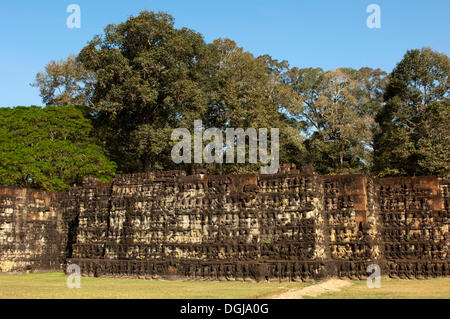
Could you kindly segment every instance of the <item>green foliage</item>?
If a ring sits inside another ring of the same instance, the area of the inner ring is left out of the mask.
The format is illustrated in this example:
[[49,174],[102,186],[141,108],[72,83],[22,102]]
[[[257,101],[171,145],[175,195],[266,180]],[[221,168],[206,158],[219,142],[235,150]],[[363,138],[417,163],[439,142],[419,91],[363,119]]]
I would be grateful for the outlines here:
[[47,105],[86,105],[94,124],[96,134],[104,144],[110,159],[118,164],[119,172],[128,173],[154,170],[206,168],[212,173],[244,173],[257,171],[261,164],[173,164],[170,154],[173,144],[170,138],[173,129],[183,127],[193,132],[194,120],[201,119],[205,128],[217,127],[225,134],[226,128],[280,128],[280,163],[295,163],[300,167],[312,164],[320,174],[363,173],[381,176],[444,174],[449,172],[450,139],[448,83],[449,61],[447,56],[427,49],[409,51],[388,78],[382,70],[365,67],[360,69],[342,68],[327,72],[319,68],[289,68],[287,61],[277,61],[266,55],[255,57],[229,39],[218,39],[207,45],[200,34],[186,28],[174,28],[174,18],[169,14],[144,11],[120,24],[109,25],[82,49],[76,59],[72,56],[62,61],[49,63],[43,72],[38,74],[34,85],[39,87],[44,101]]
[[389,82],[384,97],[386,103],[382,109],[377,115],[376,120],[378,125],[375,132],[374,157],[374,174],[381,176],[448,174],[450,170],[450,141],[449,86],[450,60],[446,55],[435,52],[428,48],[420,50],[412,50],[408,51],[389,77]]
[[0,162],[0,185],[41,188],[54,191],[66,190],[70,184],[81,182],[81,178],[88,175],[95,176],[104,181],[109,181],[115,172],[115,164],[107,159],[101,147],[91,135],[93,129],[91,123],[84,115],[80,108],[68,106],[55,107],[51,106],[43,108],[33,106],[30,107],[0,108],[0,152],[2,160]]
[[67,58],[60,61],[52,61],[45,66],[45,71],[37,73],[35,82],[30,85],[39,88],[43,102],[47,105],[54,105],[58,106],[65,105],[88,105],[90,102],[90,96],[92,92],[92,86],[95,81],[95,77],[93,73],[88,71],[77,61],[72,54]]
[[[207,127],[213,127],[220,128],[224,133],[227,128],[255,128],[258,132],[258,128],[278,128],[280,133],[280,162],[292,162],[303,149],[299,122],[288,116],[302,106],[283,78],[288,69],[287,62],[274,60],[269,56],[254,57],[251,53],[246,52],[233,41],[229,39],[216,39],[210,46],[210,76],[206,85],[208,101],[207,108],[203,120]],[[226,173],[245,173],[258,171],[260,164],[225,164],[219,168],[211,164],[210,171]],[[270,129],[267,134],[270,138]]]
[[169,168],[171,163],[170,156],[170,134],[172,128],[191,126],[194,119],[200,119],[205,107],[206,99],[201,85],[203,56],[209,51],[201,35],[187,28],[175,29],[173,17],[167,14],[143,11],[136,17],[132,17],[123,23],[117,25],[113,24],[107,26],[103,36],[97,36],[80,52],[78,59],[86,69],[96,74],[96,81],[93,93],[93,104],[90,110],[96,115],[96,124],[102,137],[106,142],[112,159],[118,163],[120,171],[127,172]]
[[305,159],[307,164],[312,164],[319,173],[330,174],[341,173],[364,172],[371,159],[370,147],[372,140],[373,114],[381,107],[380,98],[383,86],[384,72],[367,68],[359,70],[349,69],[338,69],[334,71],[325,72],[321,69],[301,69],[293,68],[288,73],[289,83],[293,90],[302,97],[304,107],[300,113],[294,114],[299,121],[303,121],[305,125],[305,133],[308,137],[305,143],[309,158]]
[[[188,29],[174,29],[173,18],[168,14],[143,11],[136,17],[132,17],[122,24],[106,26],[104,35],[95,37],[78,55],[78,61],[89,71],[95,73],[97,81],[94,86],[92,111],[95,117],[99,135],[105,140],[112,159],[118,163],[121,172],[130,172],[169,169],[174,167],[170,157],[171,146],[170,135],[174,128],[183,127],[193,130],[193,121],[200,118],[206,127],[231,128],[279,128],[282,136],[281,159],[295,158],[301,146],[300,129],[295,121],[289,121],[283,111],[296,106],[295,100],[290,98],[291,91],[282,81],[281,74],[287,70],[287,63],[273,60],[267,56],[256,58],[249,52],[245,52],[232,41],[219,39],[207,46],[200,34]],[[259,166],[246,164],[223,167],[225,172],[242,172],[255,171]],[[211,165],[210,171],[223,173],[222,166]]]

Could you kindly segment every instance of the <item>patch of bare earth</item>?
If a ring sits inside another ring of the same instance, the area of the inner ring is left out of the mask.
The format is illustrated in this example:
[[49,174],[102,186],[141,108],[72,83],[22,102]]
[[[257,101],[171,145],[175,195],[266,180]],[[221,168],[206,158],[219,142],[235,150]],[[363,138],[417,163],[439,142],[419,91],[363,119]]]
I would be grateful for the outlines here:
[[352,285],[351,281],[347,280],[334,279],[330,279],[325,281],[318,284],[299,289],[291,290],[277,295],[272,297],[272,299],[301,299],[305,296],[315,297],[324,293],[340,291],[343,288],[348,287]]

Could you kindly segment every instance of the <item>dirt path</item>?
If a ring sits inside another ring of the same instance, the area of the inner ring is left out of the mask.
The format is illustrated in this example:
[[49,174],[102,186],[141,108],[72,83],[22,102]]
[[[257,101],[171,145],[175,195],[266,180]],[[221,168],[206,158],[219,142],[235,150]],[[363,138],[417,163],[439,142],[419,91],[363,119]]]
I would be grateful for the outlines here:
[[310,296],[315,297],[321,294],[334,291],[338,291],[345,287],[348,287],[352,285],[351,281],[347,280],[333,279],[328,280],[318,284],[299,289],[288,291],[275,296],[271,299],[301,299],[305,296]]

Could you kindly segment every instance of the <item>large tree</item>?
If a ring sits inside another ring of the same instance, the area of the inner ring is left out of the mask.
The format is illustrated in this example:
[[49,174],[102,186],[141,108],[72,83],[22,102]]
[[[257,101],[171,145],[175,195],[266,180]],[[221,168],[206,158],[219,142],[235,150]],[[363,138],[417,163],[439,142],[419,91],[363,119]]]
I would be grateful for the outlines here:
[[91,103],[90,99],[95,78],[94,73],[85,69],[82,64],[78,62],[74,56],[71,55],[65,59],[58,61],[52,61],[47,64],[44,71],[37,73],[35,81],[31,85],[39,88],[41,98],[46,105],[60,106],[65,105],[88,105]]
[[449,78],[450,70],[450,61],[447,55],[433,51],[429,48],[422,48],[408,51],[390,75],[384,98],[386,103],[376,118],[377,124],[374,147],[374,173],[379,176],[423,175],[434,174],[448,174],[450,170],[449,160],[450,156]]
[[[217,39],[210,44],[211,53],[209,62],[210,76],[206,85],[207,89],[208,105],[204,118],[208,127],[217,127],[224,133],[229,128],[255,128],[258,132],[258,128],[267,128],[269,136],[272,128],[278,128],[280,133],[280,144],[279,150],[281,162],[287,162],[299,157],[302,147],[299,122],[289,119],[289,112],[297,111],[301,105],[290,88],[284,81],[283,77],[288,68],[287,62],[274,60],[268,55],[257,57],[245,51],[230,39]],[[227,165],[223,167],[225,173],[238,172],[248,172],[255,171],[261,163],[253,165],[248,164],[238,165]],[[248,159],[248,147],[246,151]]]
[[0,185],[40,188],[55,191],[66,190],[70,185],[81,182],[83,176],[95,176],[104,181],[110,181],[114,175],[116,167],[114,163],[108,160],[100,143],[92,136],[93,128],[91,123],[86,117],[83,110],[78,107],[64,106],[48,106],[44,108],[33,106],[30,107],[0,108]]
[[373,118],[374,114],[381,107],[380,98],[383,82],[384,72],[367,68],[358,70],[350,69],[338,69],[334,71],[325,72],[319,68],[300,69],[294,68],[288,72],[289,82],[293,90],[301,96],[304,106],[303,110],[295,115],[299,121],[303,121],[305,125],[305,133],[308,137],[305,143],[309,156],[308,162],[314,165],[320,173],[331,173],[362,172],[366,171],[371,159],[371,150]]
[[200,118],[207,102],[201,85],[204,74],[202,67],[203,56],[208,53],[208,49],[201,35],[187,28],[175,29],[173,17],[167,14],[144,11],[135,17],[131,17],[123,23],[107,25],[102,36],[97,36],[78,54],[78,59],[86,69],[97,74],[92,100],[93,104],[92,108],[100,134],[106,140],[112,159],[118,163],[121,171],[128,172],[170,168],[170,135],[173,128],[192,126],[193,119]]

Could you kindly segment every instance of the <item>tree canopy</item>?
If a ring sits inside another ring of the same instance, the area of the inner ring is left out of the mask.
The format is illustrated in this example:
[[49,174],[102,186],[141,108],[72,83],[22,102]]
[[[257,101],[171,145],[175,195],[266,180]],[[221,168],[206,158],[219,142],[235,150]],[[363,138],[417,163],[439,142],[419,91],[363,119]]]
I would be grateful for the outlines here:
[[124,172],[166,168],[165,164],[169,161],[170,147],[169,143],[171,130],[176,127],[185,127],[189,119],[200,118],[206,106],[205,94],[202,88],[202,79],[203,57],[207,54],[208,48],[201,35],[187,28],[175,29],[173,17],[167,14],[144,11],[136,17],[132,17],[125,22],[117,25],[113,24],[106,26],[104,35],[95,37],[78,55],[78,59],[86,69],[96,74],[96,82],[94,86],[92,111],[96,114],[97,126],[101,131],[101,135],[107,142],[112,158]]
[[[295,98],[295,94],[284,80],[283,76],[288,68],[287,61],[277,61],[268,56],[254,57],[250,52],[246,52],[233,41],[229,39],[217,39],[210,46],[210,76],[206,84],[207,100],[207,106],[206,111],[202,118],[207,127],[215,127],[221,129],[224,133],[227,128],[256,128],[278,128],[280,133],[280,158],[285,161],[291,156],[290,152],[297,154],[303,147],[300,133],[300,125],[298,121],[287,119],[288,114],[301,107],[301,103]],[[225,172],[249,172],[256,169],[261,165],[246,164],[226,165]]]
[[450,170],[450,136],[449,89],[450,61],[447,55],[432,51],[429,47],[419,50],[409,50],[390,75],[389,80],[384,96],[385,104],[375,118],[378,125],[374,142],[374,173],[380,176],[401,175],[417,175],[448,174]]
[[[320,68],[305,68],[291,67],[287,61],[277,60],[268,55],[255,56],[229,39],[218,39],[206,44],[201,34],[186,28],[175,28],[173,17],[166,13],[144,11],[122,23],[107,25],[103,34],[95,36],[76,57],[70,56],[64,61],[50,62],[37,76],[34,85],[39,87],[44,103],[48,105],[84,105],[93,126],[89,130],[101,143],[109,160],[117,164],[118,172],[125,173],[172,169],[187,169],[194,166],[206,168],[212,173],[254,172],[259,168],[259,164],[175,164],[170,157],[172,147],[171,134],[175,128],[186,128],[193,132],[194,120],[201,120],[205,128],[216,127],[223,133],[229,128],[280,128],[280,163],[295,163],[300,167],[312,164],[320,174],[363,173],[378,176],[449,174],[450,131],[449,114],[449,61],[447,56],[427,48],[408,51],[391,74],[367,67],[358,69],[343,68],[327,71]],[[229,146],[223,141],[223,150]]]
[[95,81],[95,75],[84,68],[82,64],[76,60],[75,56],[71,55],[65,59],[58,61],[52,61],[47,64],[44,71],[37,73],[35,81],[31,85],[40,89],[40,95],[43,101],[47,105],[59,106],[66,105],[88,105],[91,103],[90,98],[92,91],[92,87]]
[[95,176],[104,181],[108,181],[114,176],[116,165],[107,158],[98,140],[92,137],[93,127],[80,108],[69,106],[50,106],[43,108],[34,106],[30,107],[0,108],[0,152],[2,160],[0,162],[0,185],[40,188],[56,191],[66,190],[71,184],[80,183],[83,176]]
[[357,70],[341,68],[333,71],[324,72],[321,68],[298,69],[293,67],[289,72],[289,82],[294,91],[301,96],[304,108],[294,116],[305,123],[304,133],[308,136],[305,142],[306,150],[309,156],[308,162],[316,167],[318,171],[325,174],[334,173],[366,172],[371,159],[370,149],[372,140],[372,131],[374,123],[373,114],[377,112],[381,106],[380,91],[383,85],[384,72],[367,68]]

